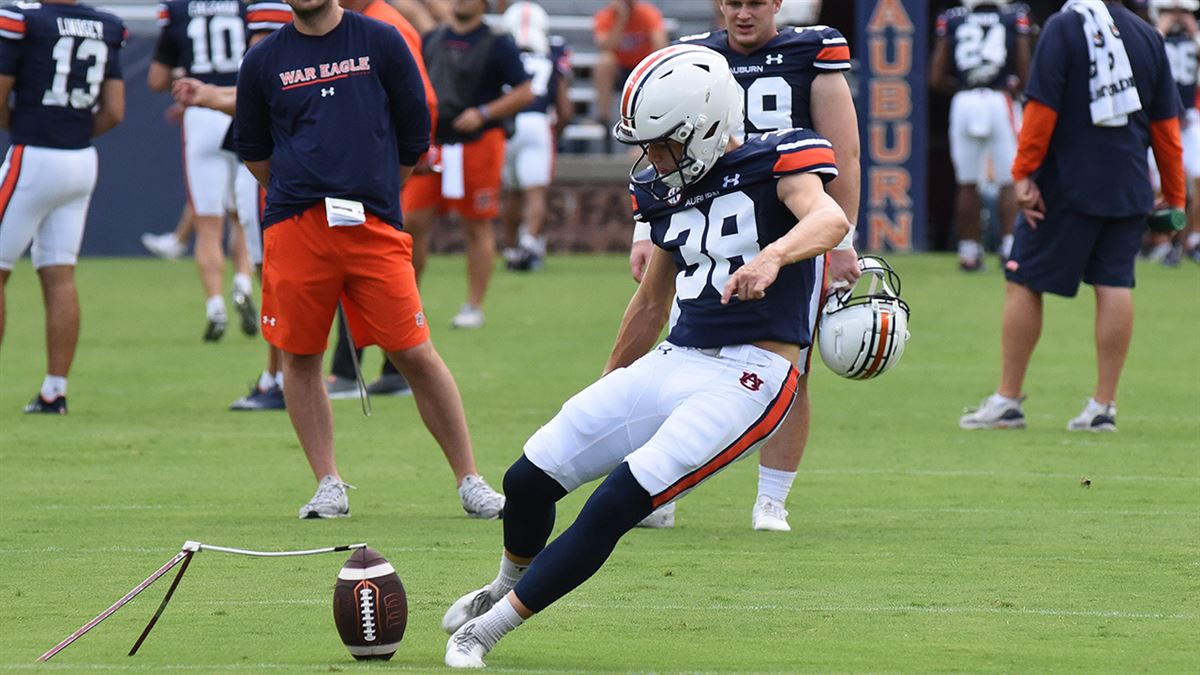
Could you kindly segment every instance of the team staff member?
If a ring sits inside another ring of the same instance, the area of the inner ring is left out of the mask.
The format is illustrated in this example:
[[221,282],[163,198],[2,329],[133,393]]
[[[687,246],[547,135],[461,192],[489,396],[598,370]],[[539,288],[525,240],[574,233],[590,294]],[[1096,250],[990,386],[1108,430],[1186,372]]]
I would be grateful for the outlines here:
[[[97,181],[97,153],[90,140],[122,122],[125,109],[125,90],[118,55],[127,35],[124,25],[115,15],[69,0],[53,0],[39,4],[23,3],[0,8],[0,127],[10,131],[11,143],[0,174],[0,341],[5,327],[5,286],[16,262],[32,244],[32,261],[43,290],[47,343],[47,372],[39,393],[25,408],[26,413],[67,414],[67,378],[78,340],[80,312],[74,272],[83,235],[88,206]],[[65,45],[70,51],[64,60],[59,53]]]
[[411,383],[419,411],[457,476],[463,508],[474,517],[499,518],[504,500],[477,474],[463,407],[454,378],[431,343],[411,262],[412,237],[402,230],[400,187],[429,145],[430,123],[421,79],[414,60],[400,35],[391,27],[341,8],[335,0],[290,0],[294,21],[264,39],[246,55],[237,83],[236,141],[239,154],[267,192],[264,218],[263,337],[282,350],[285,394],[293,426],[319,484],[314,498],[299,511],[302,518],[349,516],[348,499],[334,459],[332,411],[321,374],[323,354],[336,307],[340,298],[359,346],[378,343]]
[[[421,35],[399,10],[383,0],[341,0],[340,4],[345,9],[363,14],[393,26],[400,33],[414,58],[422,79],[433,130],[437,127],[437,99],[422,56],[422,42]],[[337,339],[331,363],[331,372],[326,382],[327,391],[333,399],[357,398],[358,388],[354,364],[344,326],[344,318],[339,313]],[[412,394],[408,384],[389,360],[384,359],[380,376],[366,387],[369,395],[393,395]],[[410,204],[414,191],[412,181],[407,181],[402,189],[401,201],[403,213],[409,213],[415,208]],[[428,157],[417,164],[428,170]],[[361,362],[361,350],[357,351]]]
[[[719,7],[728,25],[733,28],[680,39],[680,43],[704,45],[724,55],[741,87],[747,92],[742,132],[755,134],[795,128],[812,128],[831,141],[839,161],[839,174],[826,188],[853,224],[858,216],[860,193],[859,140],[856,109],[844,73],[850,69],[850,51],[846,39],[835,29],[824,27],[778,30],[776,19],[782,1],[723,0]],[[807,385],[811,350],[804,349],[797,363],[801,375],[795,404],[776,435],[764,446],[760,456],[758,493],[752,511],[752,528],[765,531],[790,531],[785,504],[806,446],[812,414]],[[830,283],[851,283],[860,276],[852,232],[827,257],[819,256],[796,264],[812,268],[817,278],[825,278],[827,266]],[[644,227],[634,235],[630,270],[639,282],[653,248]],[[807,297],[797,297],[795,302],[809,309],[810,330],[814,329],[826,288],[818,284]],[[668,528],[674,524],[673,502],[650,516],[643,526]]]
[[1186,197],[1178,117],[1182,109],[1160,34],[1117,1],[1071,0],[1047,22],[1032,63],[1024,121],[1012,173],[1022,217],[1018,219],[1012,256],[1006,266],[1007,287],[1002,326],[1002,366],[998,388],[980,407],[959,419],[961,428],[1024,428],[1023,381],[1042,326],[1044,292],[1073,298],[1081,281],[1093,285],[1096,301],[1095,329],[1098,373],[1095,390],[1081,413],[1067,423],[1070,430],[1116,431],[1116,388],[1132,336],[1134,261],[1155,199],[1148,177],[1147,146],[1154,146],[1165,200],[1181,219]]
[[[494,32],[482,19],[489,6],[487,0],[454,0],[451,20],[424,38],[423,55],[437,95],[440,123],[435,133],[443,171],[439,174],[418,175],[413,178],[411,199],[406,195],[405,207],[408,229],[414,237],[414,263],[418,276],[423,271],[427,250],[426,235],[436,214],[454,210],[461,216],[466,240],[468,286],[466,301],[452,321],[454,327],[468,329],[481,328],[485,320],[482,306],[494,265],[495,241],[491,223],[499,213],[500,190],[505,151],[505,134],[501,122],[519,112],[535,100],[531,85],[512,37]],[[512,88],[504,94],[505,85]]]

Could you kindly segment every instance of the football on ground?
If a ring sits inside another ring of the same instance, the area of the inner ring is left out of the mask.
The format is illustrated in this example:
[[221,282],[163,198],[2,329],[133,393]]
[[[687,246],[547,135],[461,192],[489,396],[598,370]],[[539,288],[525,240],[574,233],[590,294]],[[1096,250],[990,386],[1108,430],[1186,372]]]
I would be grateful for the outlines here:
[[370,548],[363,548],[355,551],[341,568],[334,590],[333,611],[336,626],[342,641],[353,656],[359,660],[389,660],[400,645],[407,623],[407,598],[401,581],[392,565],[378,552]]

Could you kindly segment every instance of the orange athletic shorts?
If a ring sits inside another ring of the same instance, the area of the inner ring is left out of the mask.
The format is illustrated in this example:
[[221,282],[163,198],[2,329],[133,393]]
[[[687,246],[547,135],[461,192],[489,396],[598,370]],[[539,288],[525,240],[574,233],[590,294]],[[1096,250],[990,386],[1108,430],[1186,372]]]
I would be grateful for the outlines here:
[[301,214],[275,224],[265,229],[262,292],[262,326],[264,338],[271,344],[292,354],[316,354],[324,352],[339,299],[343,302],[348,326],[358,348],[375,344],[389,352],[405,350],[427,341],[430,335],[422,307],[412,263],[412,237],[368,213],[365,225],[328,227],[323,201]]
[[477,140],[464,144],[464,199],[448,199],[442,196],[442,174],[413,175],[406,182],[402,191],[402,209],[406,213],[434,207],[439,213],[456,212],[467,220],[481,220],[494,218],[499,214],[501,180],[505,156],[506,137],[502,129],[494,128],[487,131]]

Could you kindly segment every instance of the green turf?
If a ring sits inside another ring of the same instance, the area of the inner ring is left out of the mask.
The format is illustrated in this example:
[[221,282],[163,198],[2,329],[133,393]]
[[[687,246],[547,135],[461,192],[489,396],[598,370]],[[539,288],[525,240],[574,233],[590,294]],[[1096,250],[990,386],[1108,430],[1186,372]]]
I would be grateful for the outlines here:
[[[599,575],[506,639],[488,659],[493,670],[845,672],[1200,672],[1200,267],[1140,267],[1135,338],[1120,392],[1119,434],[1082,436],[1063,430],[1093,386],[1092,298],[1048,299],[1046,328],[1028,380],[1028,431],[963,433],[955,425],[962,406],[975,404],[995,386],[1002,282],[997,272],[963,276],[948,256],[894,257],[913,311],[911,341],[900,367],[876,382],[839,381],[818,365],[813,382],[815,428],[790,503],[793,534],[755,533],[748,527],[756,477],[753,460],[737,465],[682,502],[676,530],[631,532]],[[330,593],[341,555],[267,561],[201,554],[141,655],[123,656],[166,589],[162,582],[56,658],[48,669],[327,672],[442,669],[441,612],[456,596],[493,578],[500,545],[500,526],[463,517],[448,470],[407,399],[376,399],[374,418],[363,419],[354,400],[336,403],[338,452],[344,477],[355,485],[352,519],[298,522],[295,509],[310,497],[313,483],[285,414],[226,412],[261,368],[262,344],[233,333],[218,345],[201,344],[202,302],[191,263],[89,258],[79,269],[84,319],[66,419],[20,415],[43,373],[40,295],[28,264],[18,267],[8,287],[8,323],[0,363],[0,670],[20,670],[167,560],[186,538],[230,546],[284,549],[368,541],[395,562],[410,594],[410,626],[404,644],[389,665],[359,666],[342,649],[331,621]],[[620,256],[552,258],[545,272],[526,276],[497,273],[489,300],[487,328],[471,333],[446,329],[464,290],[461,258],[434,258],[424,288],[435,339],[463,391],[481,471],[495,484],[533,430],[599,373],[632,285]],[[573,495],[560,508],[560,527],[578,513],[583,495]]]

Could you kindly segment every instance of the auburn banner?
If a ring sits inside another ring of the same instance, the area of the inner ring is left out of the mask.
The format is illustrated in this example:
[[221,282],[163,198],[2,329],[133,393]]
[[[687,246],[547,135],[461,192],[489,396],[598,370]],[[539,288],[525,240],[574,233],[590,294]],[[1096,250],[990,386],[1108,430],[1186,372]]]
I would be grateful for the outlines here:
[[859,0],[857,8],[858,103],[862,144],[862,205],[860,209],[858,247],[873,251],[906,251],[925,249],[927,159],[928,155],[927,94],[928,13],[930,4],[925,0]]

